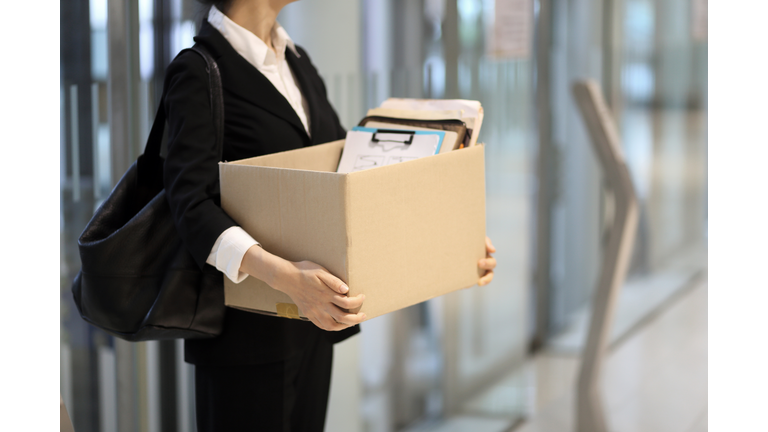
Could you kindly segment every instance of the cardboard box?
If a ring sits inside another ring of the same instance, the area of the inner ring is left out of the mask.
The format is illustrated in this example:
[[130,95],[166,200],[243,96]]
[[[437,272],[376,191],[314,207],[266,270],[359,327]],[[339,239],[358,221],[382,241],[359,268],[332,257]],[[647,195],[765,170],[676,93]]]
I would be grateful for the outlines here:
[[[345,141],[341,141],[232,162],[220,162],[221,203],[224,210],[268,251],[290,261],[309,260],[320,264],[348,284],[351,296],[365,293],[366,299],[361,309],[369,319],[463,288],[475,286],[481,274],[476,262],[485,257],[485,194],[484,149],[482,145],[387,166],[344,174],[335,172]],[[230,307],[293,318],[299,318],[299,311],[287,295],[252,277],[236,285],[225,277],[225,303]]]

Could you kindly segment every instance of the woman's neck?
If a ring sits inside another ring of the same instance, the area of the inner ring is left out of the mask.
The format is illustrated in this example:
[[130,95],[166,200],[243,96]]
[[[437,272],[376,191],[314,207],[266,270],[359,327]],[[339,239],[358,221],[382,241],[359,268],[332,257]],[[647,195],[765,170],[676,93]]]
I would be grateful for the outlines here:
[[242,27],[248,30],[261,39],[269,48],[274,50],[272,45],[271,34],[273,28],[280,10],[284,4],[282,2],[268,1],[257,1],[251,0],[243,1],[233,0],[224,13],[233,21]]

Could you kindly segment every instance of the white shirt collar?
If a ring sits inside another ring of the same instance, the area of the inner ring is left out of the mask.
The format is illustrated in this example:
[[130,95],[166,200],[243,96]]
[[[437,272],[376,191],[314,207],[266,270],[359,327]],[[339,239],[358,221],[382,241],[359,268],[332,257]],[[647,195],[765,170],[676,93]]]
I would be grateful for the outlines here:
[[207,19],[210,24],[220,32],[240,55],[257,68],[274,65],[284,59],[286,46],[298,57],[300,56],[291,38],[281,25],[276,21],[271,31],[271,35],[274,52],[258,37],[253,33],[237,24],[212,5]]

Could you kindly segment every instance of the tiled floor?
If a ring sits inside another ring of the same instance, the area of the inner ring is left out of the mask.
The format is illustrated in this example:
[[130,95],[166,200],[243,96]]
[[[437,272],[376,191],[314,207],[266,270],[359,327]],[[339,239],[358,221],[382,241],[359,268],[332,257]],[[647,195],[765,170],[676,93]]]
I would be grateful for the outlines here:
[[[605,360],[602,376],[603,400],[609,432],[707,432],[708,406],[707,346],[708,326],[708,282],[705,274],[666,300],[662,306],[614,343]],[[536,355],[510,375],[499,380],[498,384],[468,402],[460,415],[432,423],[415,424],[408,432],[434,431],[439,432],[469,431],[476,432],[575,432],[575,386],[580,364],[578,353],[554,348]]]
[[[609,346],[616,346],[636,329],[642,327],[650,319],[663,310],[666,305],[674,303],[679,295],[685,292],[704,275],[708,256],[706,244],[696,243],[669,259],[652,274],[628,279],[621,288],[620,295],[617,301],[615,315],[611,328]],[[591,316],[590,308],[586,307],[573,316],[567,329],[546,343],[546,350],[552,353],[573,354],[577,355],[583,350]]]
[[[707,430],[708,387],[707,370],[707,300],[708,286],[705,278],[616,347],[608,354],[603,372],[603,400],[610,432],[698,432]],[[526,368],[523,378],[529,380],[528,420],[514,432],[553,432],[574,431],[574,389],[579,366],[577,357],[544,353],[535,357]],[[519,377],[510,379],[520,381]]]

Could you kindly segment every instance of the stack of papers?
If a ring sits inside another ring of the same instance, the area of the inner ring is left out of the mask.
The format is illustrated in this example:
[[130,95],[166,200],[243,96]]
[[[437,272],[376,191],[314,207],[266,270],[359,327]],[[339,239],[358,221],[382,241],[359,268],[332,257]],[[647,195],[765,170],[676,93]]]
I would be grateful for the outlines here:
[[465,122],[467,129],[471,131],[470,147],[476,145],[477,139],[483,119],[483,110],[479,101],[462,100],[460,99],[446,100],[390,98],[385,101],[381,104],[381,108],[395,110],[407,110],[427,112],[431,112],[452,111],[461,113],[461,120]]
[[371,109],[357,127],[348,132],[345,144],[337,172],[347,173],[396,163],[460,149],[476,145],[483,117],[483,110],[479,101],[461,100],[437,100],[389,98],[379,108]]

